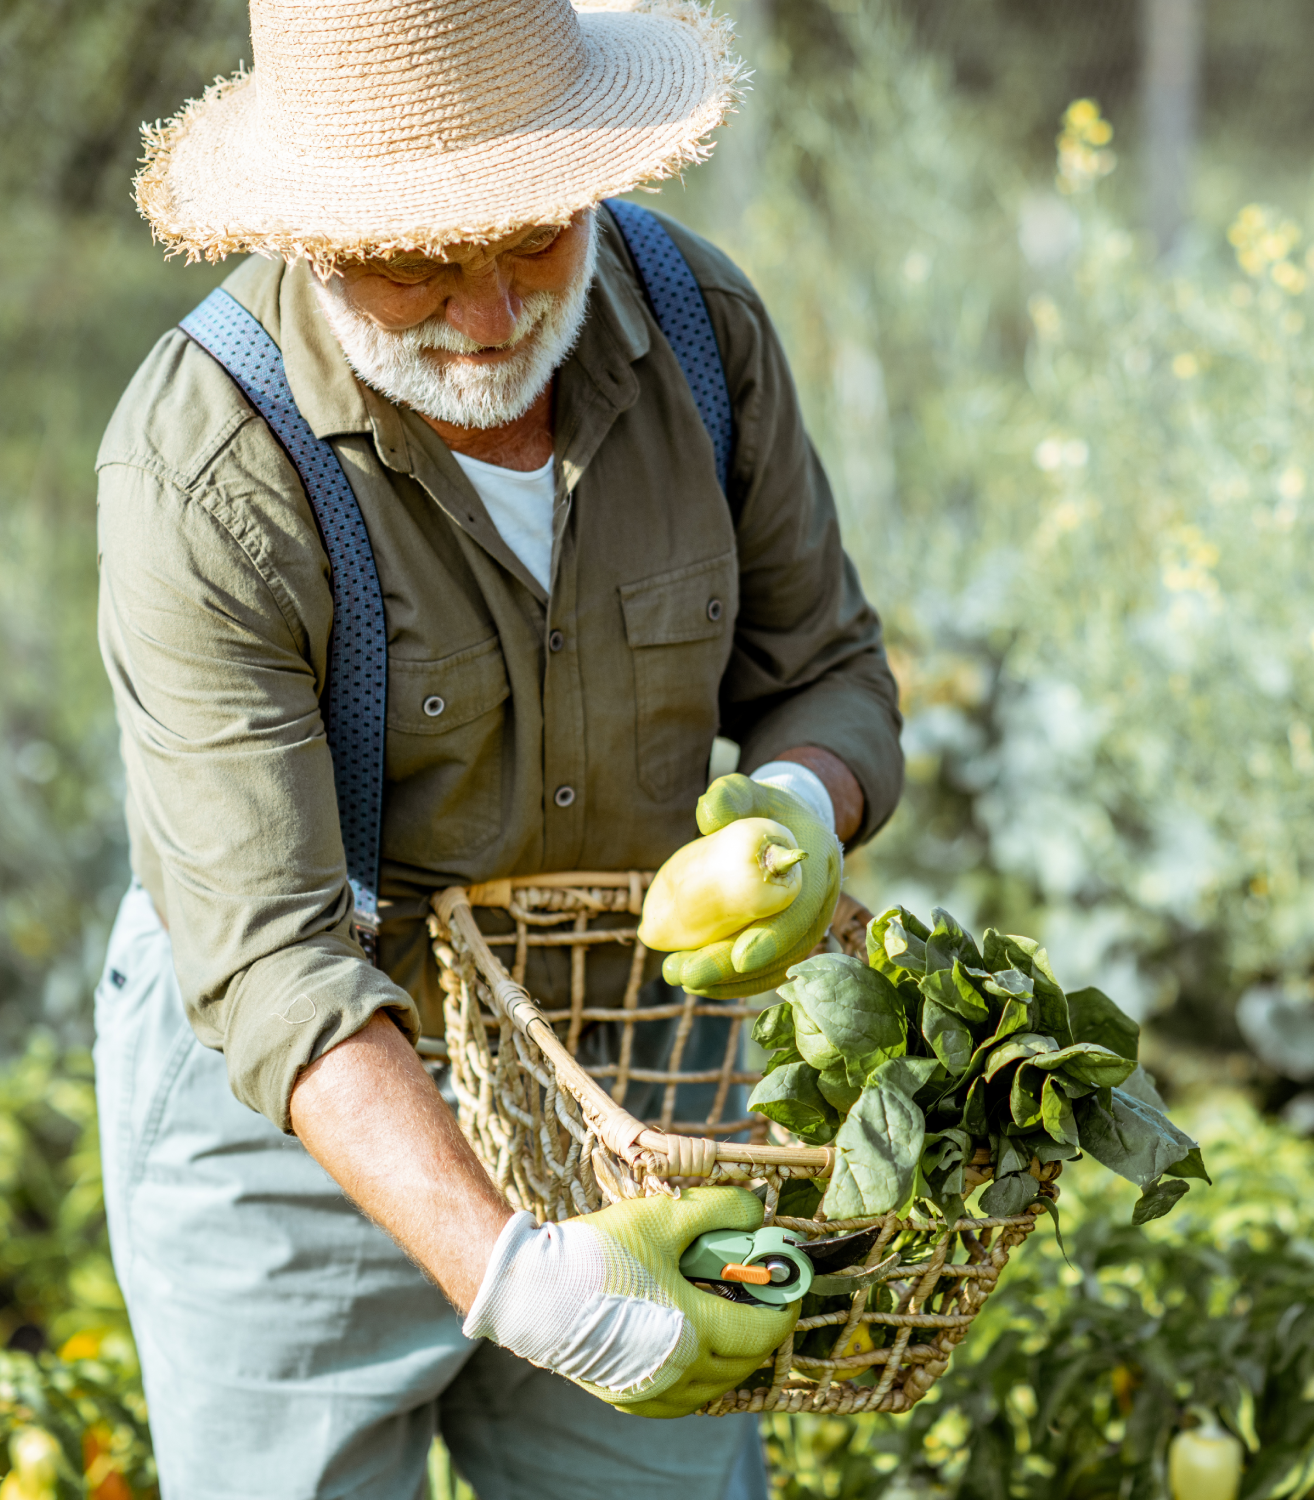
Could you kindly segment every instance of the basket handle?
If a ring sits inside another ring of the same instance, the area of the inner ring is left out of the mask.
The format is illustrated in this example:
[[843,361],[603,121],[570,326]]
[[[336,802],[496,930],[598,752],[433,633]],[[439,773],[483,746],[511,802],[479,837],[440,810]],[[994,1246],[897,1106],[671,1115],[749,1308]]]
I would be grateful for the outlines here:
[[737,1144],[668,1133],[647,1127],[617,1103],[576,1062],[525,988],[514,981],[487,943],[476,922],[468,890],[454,885],[434,896],[433,907],[441,923],[459,933],[486,982],[496,1008],[549,1059],[559,1082],[577,1099],[600,1140],[615,1154],[632,1165],[647,1151],[666,1158],[671,1176],[708,1176],[717,1162],[743,1166],[794,1166],[814,1169],[822,1176],[830,1176],[835,1158],[833,1149]]

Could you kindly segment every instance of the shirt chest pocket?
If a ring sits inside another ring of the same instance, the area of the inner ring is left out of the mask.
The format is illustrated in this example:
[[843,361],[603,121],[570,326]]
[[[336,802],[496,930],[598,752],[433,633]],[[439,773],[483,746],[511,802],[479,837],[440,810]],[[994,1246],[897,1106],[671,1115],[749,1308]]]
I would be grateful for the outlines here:
[[637,748],[637,777],[641,789],[656,800],[685,802],[702,794],[713,739],[719,726],[719,687],[729,658],[738,603],[738,558],[733,551],[716,558],[620,587],[627,641],[633,661]]
[[401,809],[426,808],[423,822],[406,815],[399,825],[389,818],[388,843],[390,856],[430,867],[443,856],[465,854],[497,836],[502,824],[502,763],[506,708],[510,689],[500,641],[496,636],[461,651],[430,661],[388,659],[387,773],[396,790],[392,801]]

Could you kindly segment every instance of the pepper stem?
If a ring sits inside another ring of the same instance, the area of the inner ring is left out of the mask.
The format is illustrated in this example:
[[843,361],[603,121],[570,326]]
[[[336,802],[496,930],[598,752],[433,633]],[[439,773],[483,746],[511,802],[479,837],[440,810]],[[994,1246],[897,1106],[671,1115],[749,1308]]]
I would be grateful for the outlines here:
[[760,863],[768,879],[779,881],[800,861],[807,858],[807,851],[797,848],[789,848],[767,841],[760,855]]

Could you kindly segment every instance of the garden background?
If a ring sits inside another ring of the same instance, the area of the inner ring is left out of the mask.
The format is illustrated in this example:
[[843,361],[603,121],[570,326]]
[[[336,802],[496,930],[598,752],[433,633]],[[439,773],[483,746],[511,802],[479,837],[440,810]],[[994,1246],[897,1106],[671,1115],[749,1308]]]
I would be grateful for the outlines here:
[[[948,906],[962,921],[1040,936],[1065,986],[1097,983],[1144,1023],[1144,1055],[1183,1125],[1200,1135],[1216,1175],[1167,1220],[1132,1229],[1127,1195],[1087,1163],[1063,1175],[1066,1260],[1046,1229],[1021,1254],[943,1383],[909,1419],[769,1419],[776,1485],[786,1497],[1166,1497],[1166,1443],[1194,1406],[1214,1409],[1246,1444],[1248,1500],[1314,1494],[1314,1092],[1314,594],[1308,585],[1314,526],[1314,100],[1307,83],[1314,10],[1288,0],[742,0],[735,11],[754,87],[711,162],[651,200],[714,238],[752,274],[780,327],[869,592],[882,610],[907,717],[908,792],[891,826],[850,865],[850,887],[870,905]],[[0,837],[0,1344],[0,1437],[39,1422],[62,1440],[58,1493],[118,1500],[151,1493],[150,1458],[130,1339],[105,1247],[90,1080],[90,997],[126,872],[116,732],[95,644],[94,454],[106,419],[137,361],[224,273],[162,261],[127,198],[140,120],[165,114],[249,53],[243,0],[4,0],[0,19]],[[461,1488],[435,1453],[435,1492]]]

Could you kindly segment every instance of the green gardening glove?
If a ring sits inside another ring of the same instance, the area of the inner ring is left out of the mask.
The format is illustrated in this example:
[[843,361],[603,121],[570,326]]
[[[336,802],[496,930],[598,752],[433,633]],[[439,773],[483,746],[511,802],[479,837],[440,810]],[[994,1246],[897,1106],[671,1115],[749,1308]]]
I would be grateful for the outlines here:
[[838,902],[842,872],[842,849],[834,832],[811,807],[789,792],[734,773],[714,781],[697,803],[696,815],[700,832],[708,835],[738,819],[748,817],[770,818],[786,826],[809,857],[801,863],[802,888],[791,904],[776,915],[756,923],[733,936],[698,949],[669,953],[663,963],[662,974],[668,983],[709,998],[728,999],[754,995],[776,988],[786,977],[789,968],[807,956],[826,933]]
[[783,1309],[733,1303],[694,1287],[679,1271],[680,1256],[699,1235],[717,1228],[756,1230],[762,1224],[763,1205],[754,1195],[740,1188],[686,1188],[678,1199],[660,1195],[628,1200],[563,1223],[538,1225],[523,1211],[510,1220],[495,1245],[484,1279],[464,1326],[467,1337],[487,1337],[536,1364],[567,1376],[592,1394],[626,1412],[660,1419],[686,1416],[745,1380],[793,1330],[800,1304]]

